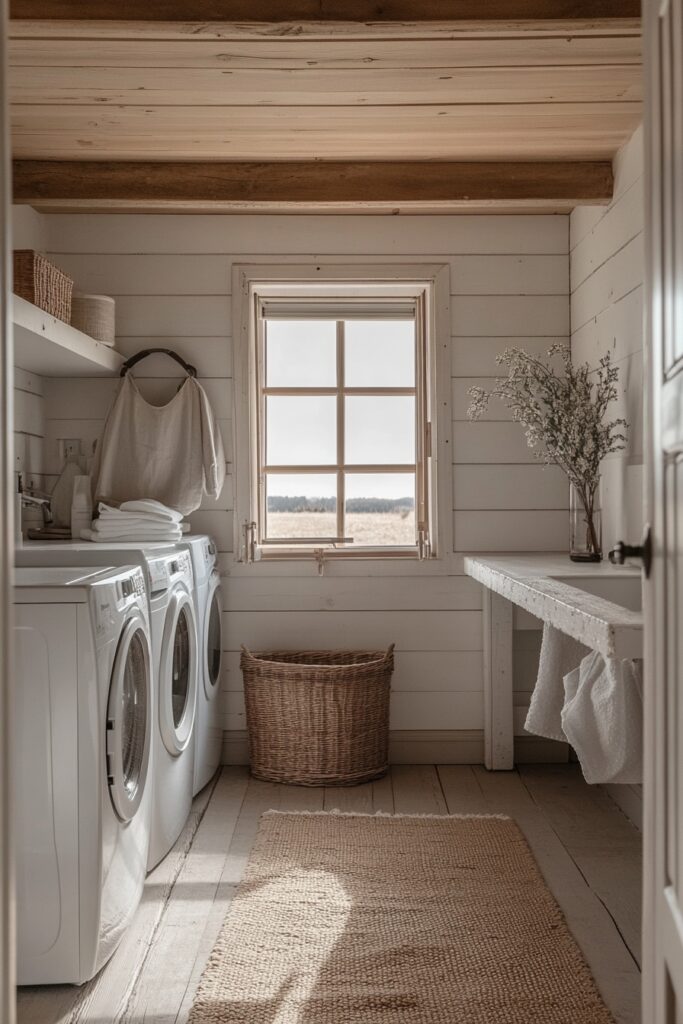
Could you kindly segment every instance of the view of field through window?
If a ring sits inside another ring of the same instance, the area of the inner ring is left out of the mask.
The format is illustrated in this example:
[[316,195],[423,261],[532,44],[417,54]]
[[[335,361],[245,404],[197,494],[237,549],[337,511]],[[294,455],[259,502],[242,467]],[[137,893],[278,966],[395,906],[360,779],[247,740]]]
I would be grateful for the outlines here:
[[[415,325],[413,320],[374,320],[344,320],[341,332],[342,360],[336,320],[273,320],[267,322],[265,357],[265,537],[269,540],[340,540],[338,514],[339,486],[344,487],[343,539],[351,545],[391,546],[416,544],[415,496],[416,492]],[[338,368],[342,368],[343,380],[338,380]],[[338,437],[340,422],[344,433]]]

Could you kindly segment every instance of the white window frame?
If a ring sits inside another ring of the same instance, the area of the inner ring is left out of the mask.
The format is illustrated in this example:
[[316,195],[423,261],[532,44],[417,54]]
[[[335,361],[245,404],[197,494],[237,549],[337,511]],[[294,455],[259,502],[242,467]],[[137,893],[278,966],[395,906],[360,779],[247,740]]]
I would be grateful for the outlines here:
[[[234,562],[265,565],[278,561],[317,562],[321,572],[323,561],[343,561],[400,559],[406,564],[419,561],[422,566],[452,557],[451,404],[449,266],[441,264],[315,264],[288,263],[252,263],[233,266],[233,288],[235,491]],[[261,505],[259,414],[259,366],[261,310],[264,301],[305,299],[376,300],[378,296],[416,300],[416,332],[424,334],[424,395],[427,406],[425,418],[429,420],[431,453],[426,453],[428,542],[405,548],[373,548],[293,546],[257,545],[253,525],[258,521]]]

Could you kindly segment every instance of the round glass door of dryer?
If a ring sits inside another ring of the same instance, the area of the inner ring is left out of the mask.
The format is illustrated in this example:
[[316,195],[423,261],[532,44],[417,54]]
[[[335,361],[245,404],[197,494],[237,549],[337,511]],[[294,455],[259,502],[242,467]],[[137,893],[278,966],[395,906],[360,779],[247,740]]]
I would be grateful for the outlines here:
[[124,822],[132,820],[138,810],[144,793],[149,765],[151,742],[152,679],[149,641],[140,616],[135,615],[128,620],[120,637],[109,688],[106,728],[106,756],[108,785],[113,807],[119,819]]
[[176,756],[184,750],[191,739],[196,710],[197,684],[197,642],[196,623],[192,599],[185,589],[175,591],[170,600],[167,613],[160,661],[159,702],[160,729],[163,741],[169,753]]
[[213,699],[218,692],[222,657],[222,606],[220,580],[219,574],[214,574],[209,581],[205,613],[204,642],[205,661],[203,674],[205,694],[208,699]]

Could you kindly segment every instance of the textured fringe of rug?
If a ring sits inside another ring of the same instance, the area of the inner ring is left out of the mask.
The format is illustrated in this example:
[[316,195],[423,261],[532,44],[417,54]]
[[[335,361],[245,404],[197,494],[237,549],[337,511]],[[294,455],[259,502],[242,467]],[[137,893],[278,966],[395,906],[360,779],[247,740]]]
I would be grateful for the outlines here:
[[427,819],[444,820],[461,819],[512,820],[509,815],[501,814],[468,814],[464,813],[454,814],[416,814],[394,813],[379,810],[375,812],[366,812],[344,811],[339,809],[321,810],[292,810],[268,809],[262,813],[261,817],[278,815],[287,816],[301,816],[306,817],[315,816],[356,817],[376,818],[381,817],[400,819]]

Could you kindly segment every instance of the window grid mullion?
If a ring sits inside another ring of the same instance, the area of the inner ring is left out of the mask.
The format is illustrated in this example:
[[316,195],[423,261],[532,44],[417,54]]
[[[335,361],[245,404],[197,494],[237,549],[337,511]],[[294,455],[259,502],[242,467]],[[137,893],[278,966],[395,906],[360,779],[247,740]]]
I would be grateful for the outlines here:
[[259,323],[257,353],[257,381],[260,392],[257,397],[259,405],[257,417],[257,447],[259,463],[257,476],[258,498],[257,534],[259,539],[267,537],[268,522],[267,499],[267,481],[263,468],[267,462],[267,403],[265,386],[267,379],[266,363],[267,357],[267,333],[268,327],[266,319],[260,319]]
[[345,400],[344,396],[345,374],[345,344],[344,321],[337,321],[336,330],[337,396],[337,531],[338,538],[345,537],[345,479],[343,466],[345,461]]
[[[262,387],[263,394],[267,396],[282,396],[286,397],[309,396],[336,396],[340,389],[336,387],[312,386],[292,387]],[[346,387],[341,389],[346,396],[378,397],[405,396],[411,397],[416,395],[416,387],[386,387],[377,386],[373,387]]]

